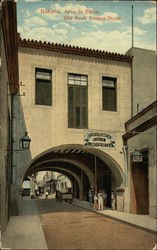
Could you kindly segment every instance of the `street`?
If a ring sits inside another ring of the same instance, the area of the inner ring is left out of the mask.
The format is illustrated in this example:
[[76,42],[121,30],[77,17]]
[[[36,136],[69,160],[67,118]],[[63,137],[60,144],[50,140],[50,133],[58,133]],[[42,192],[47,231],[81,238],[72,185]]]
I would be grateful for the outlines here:
[[155,234],[150,233],[134,227],[130,225],[122,223],[117,221],[76,206],[75,205],[63,202],[56,202],[55,199],[50,199],[46,200],[40,199],[34,201],[36,205],[38,211],[40,215],[41,222],[43,229],[48,248],[49,249],[116,249],[144,249],[148,250],[153,248],[155,244],[156,240]]

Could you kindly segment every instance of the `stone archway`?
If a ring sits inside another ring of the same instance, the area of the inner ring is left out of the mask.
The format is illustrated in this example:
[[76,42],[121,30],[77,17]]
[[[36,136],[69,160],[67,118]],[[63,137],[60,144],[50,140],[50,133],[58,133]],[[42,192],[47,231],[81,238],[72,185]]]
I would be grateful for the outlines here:
[[[22,181],[24,177],[26,172],[32,167],[39,163],[40,166],[41,161],[43,161],[42,157],[43,157],[49,154],[54,153],[52,154],[58,153],[66,155],[69,153],[71,154],[76,152],[77,155],[81,154],[85,156],[89,154],[95,156],[103,161],[110,169],[115,177],[117,187],[118,186],[120,186],[124,184],[125,180],[124,173],[122,169],[115,159],[105,152],[99,149],[95,148],[90,148],[80,144],[68,144],[66,145],[62,145],[55,147],[54,147],[43,152],[37,156],[27,165],[25,167],[21,176],[21,181]],[[53,158],[59,161],[67,161],[72,162],[77,166],[85,171],[90,180],[91,187],[92,185],[93,187],[94,178],[92,174],[91,173],[90,169],[87,169],[86,165],[77,161],[73,159],[71,160],[65,158],[64,156],[64,160],[60,158]]]
[[[95,179],[97,178],[95,174],[95,168],[94,163],[95,159],[106,169],[110,172],[110,176],[114,176],[115,182],[115,187],[120,187],[124,185],[124,173],[122,169],[115,159],[105,152],[99,149],[95,148],[86,147],[82,145],[78,144],[68,144],[66,145],[62,145],[48,149],[37,156],[25,167],[23,173],[21,173],[21,183],[19,183],[19,189],[21,188],[21,184],[23,179],[27,174],[38,171],[42,166],[45,170],[51,166],[55,166],[66,169],[76,174],[81,180],[83,184],[83,195],[84,193],[83,199],[88,201],[88,192],[89,188],[95,188]],[[111,190],[111,181],[106,185],[110,185],[108,191],[110,196]]]

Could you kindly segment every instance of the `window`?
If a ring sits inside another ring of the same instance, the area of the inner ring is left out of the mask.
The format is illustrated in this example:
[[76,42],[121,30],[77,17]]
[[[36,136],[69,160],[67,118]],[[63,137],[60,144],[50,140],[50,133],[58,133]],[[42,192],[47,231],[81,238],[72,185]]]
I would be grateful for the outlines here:
[[36,68],[35,73],[36,82],[35,85],[35,104],[38,105],[44,105],[51,106],[52,104],[52,72],[51,70],[43,69]]
[[88,105],[87,86],[87,77],[86,75],[68,74],[68,127],[71,128],[87,128],[88,126]]
[[117,110],[116,97],[116,80],[118,79],[114,78],[108,77],[103,77],[102,80],[102,96],[103,106],[103,110],[111,111],[115,111]]

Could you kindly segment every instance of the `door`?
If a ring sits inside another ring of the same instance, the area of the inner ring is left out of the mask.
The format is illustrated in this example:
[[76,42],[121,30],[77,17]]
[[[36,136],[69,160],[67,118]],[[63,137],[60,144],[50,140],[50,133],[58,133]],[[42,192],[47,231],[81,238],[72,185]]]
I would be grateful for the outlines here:
[[149,194],[148,189],[149,191],[148,182],[148,151],[143,151],[142,154],[143,154],[143,158],[142,162],[134,163],[132,162],[131,190],[131,212],[137,214],[149,214]]

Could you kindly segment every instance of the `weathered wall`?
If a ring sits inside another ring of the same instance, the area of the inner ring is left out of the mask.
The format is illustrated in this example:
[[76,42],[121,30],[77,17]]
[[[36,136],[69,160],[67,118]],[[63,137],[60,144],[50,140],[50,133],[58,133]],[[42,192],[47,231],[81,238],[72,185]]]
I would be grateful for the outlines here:
[[133,68],[132,66],[133,74],[133,116],[135,115],[146,107],[154,101],[156,100],[156,58],[155,51],[148,50],[139,48],[132,48],[125,54],[132,55],[133,57]]
[[[102,149],[114,158],[124,171],[124,155],[119,153],[122,149],[122,135],[124,132],[124,123],[130,118],[131,112],[131,85],[130,81],[131,73],[130,65],[126,63],[110,61],[106,61],[99,59],[71,56],[45,51],[34,49],[28,49],[19,47],[19,80],[26,86],[21,86],[21,93],[24,91],[27,95],[20,98],[15,110],[21,118],[17,118],[16,133],[22,136],[24,129],[26,129],[31,139],[31,148],[30,155],[25,155],[25,159],[20,158],[25,154],[18,154],[18,171],[22,171],[25,165],[33,158],[42,152],[52,147],[67,144],[84,144],[83,138],[86,130],[111,131],[116,132],[116,149]],[[67,77],[68,73],[84,74],[88,75],[88,129],[76,129],[68,128],[68,90]],[[52,69],[52,106],[35,105],[35,68],[38,67]],[[109,76],[117,78],[117,112],[102,111],[102,76]]]
[[9,214],[8,213],[9,192],[8,192],[10,187],[8,182],[10,177],[9,174],[10,162],[10,152],[8,152],[9,128],[9,120],[10,100],[10,96],[7,94],[9,93],[8,86],[8,76],[6,58],[4,43],[4,39],[2,31],[2,29],[0,29],[1,42],[0,47],[1,45],[1,63],[2,61],[1,69],[0,90],[0,143],[0,173],[1,195],[1,225],[2,235],[7,225],[8,219]]
[[[130,211],[131,207],[131,182],[130,184],[131,178],[131,153],[136,149],[140,151],[140,150],[148,148],[149,155],[148,156],[149,161],[148,164],[148,168],[149,188],[149,214],[154,218],[156,218],[157,214],[156,213],[157,209],[156,204],[157,206],[157,198],[156,200],[157,194],[157,185],[156,181],[157,167],[156,162],[157,164],[157,154],[156,152],[157,144],[156,140],[157,136],[157,126],[154,125],[154,126],[150,128],[145,130],[145,131],[138,134],[129,139],[127,143],[128,147],[128,188],[129,190],[127,198],[125,203],[129,211]],[[132,122],[129,126],[129,130],[135,128],[140,124],[144,123],[145,122],[149,119],[155,117],[157,114],[156,106],[154,108],[150,110],[138,119]]]

